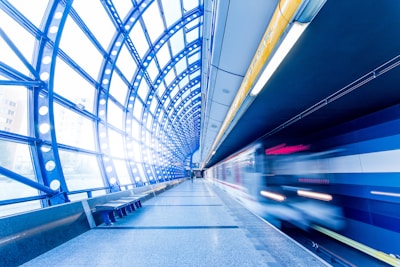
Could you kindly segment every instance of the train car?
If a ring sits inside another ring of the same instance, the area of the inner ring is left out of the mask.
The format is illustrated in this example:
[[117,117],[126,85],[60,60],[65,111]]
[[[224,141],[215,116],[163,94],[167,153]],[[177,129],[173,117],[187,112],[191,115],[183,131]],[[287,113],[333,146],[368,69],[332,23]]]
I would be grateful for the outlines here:
[[393,255],[400,255],[400,141],[400,105],[396,105],[322,132],[313,137],[315,147],[322,151],[336,149],[338,150],[334,157],[325,159],[329,168],[327,172],[332,178],[331,192],[335,196],[335,200],[342,209],[346,220],[346,227],[338,232],[346,236],[374,248]]
[[321,165],[322,153],[312,153],[306,152],[309,146],[303,145],[290,146],[283,144],[268,149],[261,141],[249,146],[210,169],[206,173],[207,178],[213,177],[215,182],[238,199],[247,207],[262,217],[267,218],[278,227],[282,221],[289,222],[306,230],[312,223],[335,229],[342,228],[344,223],[340,207],[330,203],[332,197],[329,192],[330,181],[328,176],[320,171],[325,168]]
[[206,177],[213,180],[240,200],[253,211],[275,223],[279,226],[279,222],[286,221],[304,229],[317,225],[332,229],[341,234],[368,246],[392,255],[400,255],[400,193],[400,104],[335,127],[302,138],[302,144],[279,144],[269,146],[262,140],[250,145],[241,151],[207,170]]

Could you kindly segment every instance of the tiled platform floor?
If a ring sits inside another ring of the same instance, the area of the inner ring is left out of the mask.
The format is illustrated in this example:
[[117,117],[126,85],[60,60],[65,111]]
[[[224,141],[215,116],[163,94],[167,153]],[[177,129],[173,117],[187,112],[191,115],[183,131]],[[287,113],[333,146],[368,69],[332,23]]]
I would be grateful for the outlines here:
[[313,267],[326,265],[291,241],[272,227],[245,209],[223,191],[202,179],[198,179],[193,182],[187,181],[143,203],[143,208],[130,215],[118,220],[113,226],[99,226],[28,262],[22,266],[167,266],[301,266]]

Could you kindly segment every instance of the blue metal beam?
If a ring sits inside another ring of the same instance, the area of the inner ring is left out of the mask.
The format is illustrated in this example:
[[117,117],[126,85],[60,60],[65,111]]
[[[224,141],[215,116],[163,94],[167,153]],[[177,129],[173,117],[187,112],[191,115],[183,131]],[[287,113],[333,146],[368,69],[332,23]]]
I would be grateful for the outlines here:
[[16,173],[5,168],[0,166],[0,174],[2,174],[12,179],[29,186],[37,189],[50,195],[51,196],[58,194],[58,192],[53,190],[52,189],[48,187],[31,180],[31,179],[25,177]]
[[0,139],[3,139],[7,141],[11,141],[23,143],[29,143],[31,144],[35,142],[39,143],[43,141],[42,140],[35,138],[34,138],[27,136],[17,134],[6,131],[0,130]]
[[24,86],[29,88],[30,87],[38,87],[42,85],[42,82],[38,81],[14,81],[4,80],[0,80],[0,85],[11,86]]
[[35,81],[33,80],[29,77],[25,75],[11,67],[2,62],[0,62],[0,73],[4,76],[11,80],[15,80],[19,83],[17,84],[20,85],[24,82],[35,82],[39,84],[39,85],[43,83],[40,81]]
[[1,200],[0,202],[0,206],[5,205],[20,203],[24,202],[37,200],[46,199],[47,197],[46,195],[43,195],[39,196],[35,196],[20,198],[13,199]]

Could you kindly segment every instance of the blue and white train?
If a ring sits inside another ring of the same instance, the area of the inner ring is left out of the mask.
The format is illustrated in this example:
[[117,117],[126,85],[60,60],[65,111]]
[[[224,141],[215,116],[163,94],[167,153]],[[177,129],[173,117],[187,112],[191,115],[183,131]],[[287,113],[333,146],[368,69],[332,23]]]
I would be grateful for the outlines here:
[[400,104],[385,109],[301,139],[301,143],[268,145],[265,139],[250,145],[241,151],[205,171],[205,178],[210,179],[232,194],[256,213],[274,222],[286,221],[303,228],[317,225],[334,230],[338,233],[387,254],[400,255]]

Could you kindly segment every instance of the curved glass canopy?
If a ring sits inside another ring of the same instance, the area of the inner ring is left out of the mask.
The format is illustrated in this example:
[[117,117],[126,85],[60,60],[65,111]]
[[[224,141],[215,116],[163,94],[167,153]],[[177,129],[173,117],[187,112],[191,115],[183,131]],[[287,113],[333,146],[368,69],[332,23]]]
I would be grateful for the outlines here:
[[37,0],[33,1],[3,0],[0,6],[0,215],[33,209],[129,188],[152,184],[184,177],[186,168],[190,167],[191,157],[199,146],[201,107],[201,92],[200,88],[203,14],[203,0],[67,0],[59,1]]

